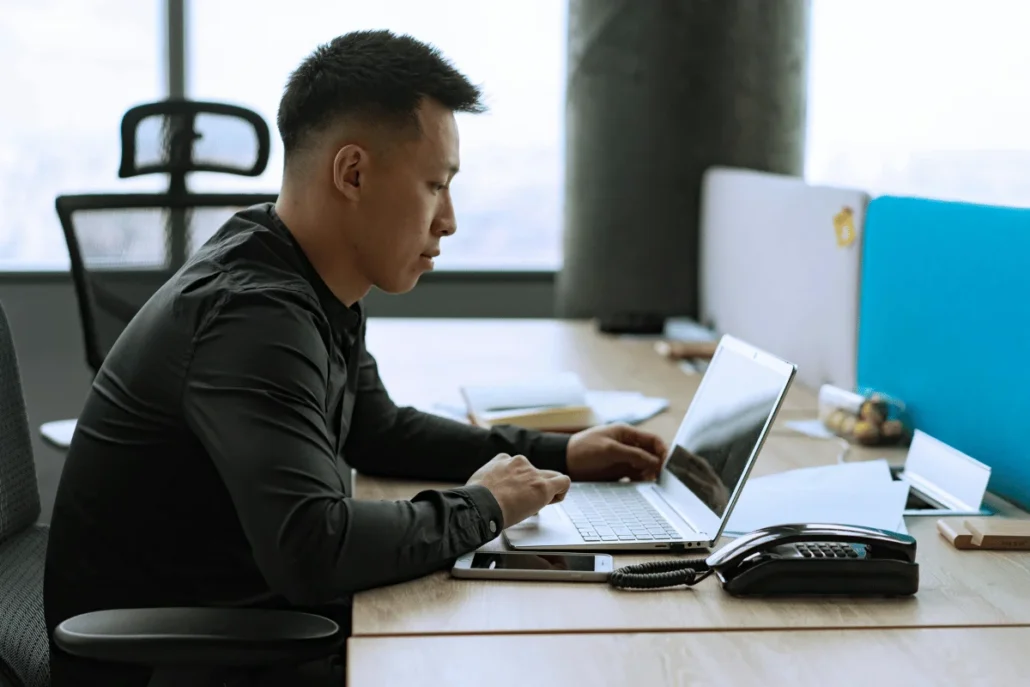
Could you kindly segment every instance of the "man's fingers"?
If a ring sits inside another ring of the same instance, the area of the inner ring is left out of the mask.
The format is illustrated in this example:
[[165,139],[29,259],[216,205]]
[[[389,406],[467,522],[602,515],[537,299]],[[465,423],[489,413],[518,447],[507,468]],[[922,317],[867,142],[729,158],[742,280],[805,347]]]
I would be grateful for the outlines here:
[[618,428],[616,437],[625,444],[640,448],[649,453],[662,459],[668,451],[664,441],[655,434],[641,430],[631,425],[623,424],[617,426]]
[[546,471],[552,474],[547,476],[547,482],[549,487],[552,491],[553,499],[560,500],[564,499],[567,492],[571,485],[571,479],[566,475],[551,471]]
[[624,463],[643,474],[656,474],[661,464],[661,459],[648,451],[638,447],[622,444],[618,444],[615,449],[619,454],[618,462]]

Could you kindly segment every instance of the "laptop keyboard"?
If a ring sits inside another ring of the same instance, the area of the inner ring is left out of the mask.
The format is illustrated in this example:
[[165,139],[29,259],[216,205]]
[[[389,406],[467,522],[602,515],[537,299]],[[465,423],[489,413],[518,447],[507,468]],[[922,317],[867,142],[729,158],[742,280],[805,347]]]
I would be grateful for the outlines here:
[[561,505],[578,530],[585,542],[613,541],[659,541],[678,540],[682,538],[675,528],[634,487],[620,488],[609,485],[595,485],[580,483],[571,488]]

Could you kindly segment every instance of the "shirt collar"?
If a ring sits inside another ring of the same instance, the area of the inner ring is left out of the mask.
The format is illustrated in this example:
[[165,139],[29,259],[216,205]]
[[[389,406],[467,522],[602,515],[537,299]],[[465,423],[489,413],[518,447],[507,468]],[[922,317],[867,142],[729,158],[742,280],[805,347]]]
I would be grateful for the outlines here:
[[316,292],[318,299],[333,325],[340,328],[342,332],[349,332],[357,330],[362,322],[364,314],[360,300],[349,308],[335,296],[318,273],[296,239],[275,210],[274,204],[269,204],[269,212],[274,230],[283,235],[294,250],[295,257],[303,275]]

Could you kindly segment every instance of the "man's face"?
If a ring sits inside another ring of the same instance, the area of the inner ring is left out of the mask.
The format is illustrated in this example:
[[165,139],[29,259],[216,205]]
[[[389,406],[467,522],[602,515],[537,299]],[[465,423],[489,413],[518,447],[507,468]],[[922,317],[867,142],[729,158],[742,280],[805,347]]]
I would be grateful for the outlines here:
[[370,156],[361,187],[360,198],[354,207],[357,230],[354,239],[362,272],[376,286],[387,293],[403,293],[414,287],[422,273],[433,269],[433,259],[440,254],[441,237],[455,233],[456,223],[450,192],[450,184],[459,167],[458,133],[453,113],[435,102],[427,100],[419,109],[421,133],[402,140]]

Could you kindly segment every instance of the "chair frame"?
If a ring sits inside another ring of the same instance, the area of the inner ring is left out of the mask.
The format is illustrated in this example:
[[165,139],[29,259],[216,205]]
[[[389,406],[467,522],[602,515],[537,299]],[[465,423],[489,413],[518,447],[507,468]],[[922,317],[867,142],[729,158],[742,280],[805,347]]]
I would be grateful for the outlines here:
[[[97,326],[97,307],[109,312],[126,325],[135,316],[138,307],[101,285],[91,281],[74,226],[73,215],[81,211],[146,209],[169,210],[184,214],[193,209],[212,207],[245,207],[277,200],[276,194],[247,193],[195,194],[190,192],[179,195],[155,193],[132,194],[88,194],[59,196],[55,203],[69,253],[71,273],[76,295],[83,336],[86,360],[94,375],[98,372],[106,355]],[[186,260],[183,253],[168,266],[169,274]]]
[[[161,173],[170,176],[167,192],[117,194],[109,193],[62,195],[56,198],[55,205],[67,247],[82,329],[86,360],[94,375],[99,371],[105,357],[97,326],[97,308],[102,308],[127,325],[139,308],[101,285],[91,283],[74,223],[74,214],[79,211],[146,209],[171,210],[168,270],[172,274],[187,260],[186,233],[186,215],[191,209],[209,207],[244,207],[277,200],[277,193],[191,193],[186,186],[187,175],[194,172],[215,172],[254,177],[264,172],[270,155],[270,138],[268,126],[258,114],[244,107],[214,102],[170,99],[136,106],[123,115],[120,129],[122,153],[118,175],[122,178]],[[196,161],[194,157],[194,142],[199,136],[195,129],[196,116],[203,114],[215,114],[242,119],[254,128],[258,148],[254,163],[249,169]],[[151,116],[164,116],[171,123],[164,136],[166,162],[139,166],[136,160],[136,133],[142,121]]]

